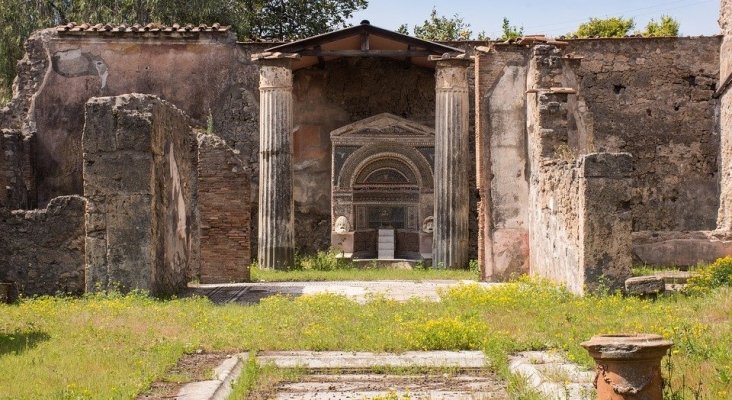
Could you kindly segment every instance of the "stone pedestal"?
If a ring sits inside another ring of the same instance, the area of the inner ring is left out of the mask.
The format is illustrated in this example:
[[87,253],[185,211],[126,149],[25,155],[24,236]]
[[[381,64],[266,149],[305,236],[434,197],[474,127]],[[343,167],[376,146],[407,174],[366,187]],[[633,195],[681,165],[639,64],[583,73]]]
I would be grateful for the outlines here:
[[662,381],[660,361],[674,343],[663,339],[660,335],[648,334],[599,335],[581,344],[590,354],[596,362],[596,370],[595,385],[597,389],[597,399],[608,400],[662,400]]
[[292,88],[292,74],[291,63],[298,55],[275,53],[263,53],[252,56],[260,65],[260,156],[258,234],[258,263],[261,268],[272,269],[287,269],[294,262],[294,216],[292,150],[293,109]]
[[468,171],[469,155],[469,108],[467,68],[471,60],[463,54],[455,55],[446,54],[439,57],[431,57],[432,61],[437,61],[436,74],[436,121],[434,182],[435,215],[433,250],[433,266],[440,268],[464,268],[468,262],[469,233],[468,229],[469,201]]
[[345,232],[341,233],[335,232],[331,232],[331,238],[332,248],[336,250],[343,258],[353,258],[354,250],[354,236],[355,232]]

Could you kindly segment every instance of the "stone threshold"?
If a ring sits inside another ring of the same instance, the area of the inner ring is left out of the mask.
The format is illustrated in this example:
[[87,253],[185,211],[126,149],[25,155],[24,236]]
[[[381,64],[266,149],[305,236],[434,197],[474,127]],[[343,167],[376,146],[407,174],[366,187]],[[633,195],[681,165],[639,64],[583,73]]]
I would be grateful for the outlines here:
[[575,364],[570,362],[557,353],[548,351],[528,351],[515,354],[509,358],[509,369],[512,374],[521,376],[533,390],[549,399],[562,400],[592,400],[596,398],[595,389],[593,385],[594,371],[587,371]]
[[326,370],[365,370],[375,368],[409,368],[474,370],[487,368],[489,364],[483,352],[477,351],[413,351],[401,353],[344,352],[332,351],[319,352],[303,351],[280,351],[276,352],[260,352],[257,356],[257,363],[272,364],[279,368],[304,368],[309,371]]

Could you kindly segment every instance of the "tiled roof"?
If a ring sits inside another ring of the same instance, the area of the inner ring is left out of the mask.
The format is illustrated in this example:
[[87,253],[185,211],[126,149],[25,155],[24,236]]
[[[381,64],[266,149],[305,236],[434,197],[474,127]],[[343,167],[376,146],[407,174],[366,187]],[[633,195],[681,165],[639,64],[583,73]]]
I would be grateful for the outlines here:
[[222,26],[217,23],[209,26],[204,24],[199,25],[185,24],[187,25],[174,24],[170,26],[152,23],[145,25],[136,24],[132,25],[122,24],[98,24],[94,25],[85,23],[79,24],[72,22],[65,25],[61,25],[56,27],[57,32],[61,34],[94,33],[116,33],[120,34],[153,33],[161,34],[184,33],[225,33],[229,31],[230,26]]

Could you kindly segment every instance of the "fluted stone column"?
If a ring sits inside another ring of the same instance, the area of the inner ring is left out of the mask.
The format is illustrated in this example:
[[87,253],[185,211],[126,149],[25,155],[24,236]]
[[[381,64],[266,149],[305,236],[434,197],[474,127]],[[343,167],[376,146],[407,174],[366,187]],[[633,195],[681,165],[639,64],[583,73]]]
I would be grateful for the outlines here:
[[293,112],[292,83],[292,61],[298,55],[275,53],[254,54],[253,59],[260,64],[260,154],[258,233],[258,263],[261,268],[272,269],[288,269],[294,261],[294,218],[292,146]]
[[469,207],[468,164],[470,160],[469,154],[469,98],[467,68],[472,60],[463,54],[456,55],[447,54],[430,59],[437,61],[436,72],[436,116],[434,186],[435,207],[433,241],[433,265],[437,267],[452,268],[466,267],[468,261],[469,231]]

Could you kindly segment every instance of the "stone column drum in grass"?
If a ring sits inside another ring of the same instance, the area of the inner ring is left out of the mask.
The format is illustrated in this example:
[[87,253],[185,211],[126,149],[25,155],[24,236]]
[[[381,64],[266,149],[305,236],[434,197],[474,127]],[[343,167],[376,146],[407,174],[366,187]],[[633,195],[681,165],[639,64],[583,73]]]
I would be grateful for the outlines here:
[[260,64],[260,157],[258,243],[258,262],[260,267],[268,269],[286,269],[294,262],[294,211],[292,151],[293,109],[292,86],[293,78],[291,64],[299,55],[283,53],[262,53],[253,55],[252,59]]
[[435,215],[433,237],[433,265],[437,267],[452,268],[464,267],[468,263],[469,227],[468,221],[469,207],[469,188],[468,184],[469,140],[468,134],[469,124],[469,94],[467,68],[471,62],[470,58],[463,54],[457,55],[445,54],[441,56],[431,56],[430,59],[437,62],[436,71],[436,107],[435,158],[434,177]]

